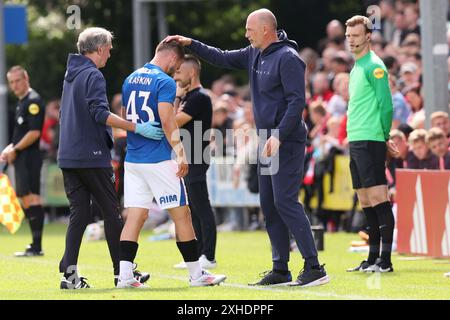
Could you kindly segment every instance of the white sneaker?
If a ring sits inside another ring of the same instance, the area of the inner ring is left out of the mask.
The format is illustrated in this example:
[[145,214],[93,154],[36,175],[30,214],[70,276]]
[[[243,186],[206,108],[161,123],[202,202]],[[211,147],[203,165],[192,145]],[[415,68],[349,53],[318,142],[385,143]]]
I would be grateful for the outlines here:
[[194,287],[207,286],[211,286],[218,285],[226,279],[226,275],[215,275],[211,274],[204,270],[202,270],[202,274],[198,279],[194,279],[190,278],[190,286]]
[[132,288],[143,289],[148,288],[147,286],[143,284],[138,281],[133,277],[133,278],[123,280],[120,278],[119,278],[117,286],[117,288],[123,289],[128,288]]
[[199,262],[202,269],[213,269],[217,267],[217,263],[214,259],[213,261],[208,260],[206,256],[205,255],[201,255],[199,259]]

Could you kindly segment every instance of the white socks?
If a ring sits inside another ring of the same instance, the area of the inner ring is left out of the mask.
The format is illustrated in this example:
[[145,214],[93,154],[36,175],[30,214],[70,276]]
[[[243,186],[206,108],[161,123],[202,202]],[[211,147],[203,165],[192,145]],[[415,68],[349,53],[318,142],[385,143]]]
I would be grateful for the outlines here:
[[120,261],[120,273],[119,278],[123,280],[133,278],[133,263],[128,261]]
[[202,269],[201,269],[199,261],[197,260],[198,261],[190,262],[185,262],[187,267],[189,271],[190,277],[193,279],[198,279],[202,274]]

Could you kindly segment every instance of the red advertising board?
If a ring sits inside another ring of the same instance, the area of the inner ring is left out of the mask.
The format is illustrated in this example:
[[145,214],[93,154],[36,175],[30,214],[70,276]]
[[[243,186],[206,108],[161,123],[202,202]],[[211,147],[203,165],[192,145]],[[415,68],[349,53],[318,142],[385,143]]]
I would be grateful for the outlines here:
[[422,170],[397,170],[396,175],[397,181],[396,185],[397,193],[396,197],[397,205],[398,253],[414,254],[440,258],[446,257],[450,257],[450,210],[449,206],[450,190],[450,170],[446,171]]

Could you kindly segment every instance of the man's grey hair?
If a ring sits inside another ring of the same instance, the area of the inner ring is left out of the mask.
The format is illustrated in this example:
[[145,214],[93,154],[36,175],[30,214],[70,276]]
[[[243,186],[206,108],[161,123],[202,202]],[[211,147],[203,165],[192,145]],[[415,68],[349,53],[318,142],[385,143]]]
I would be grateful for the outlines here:
[[112,44],[113,35],[111,32],[103,28],[97,27],[86,28],[83,32],[82,31],[79,35],[77,44],[78,52],[83,55],[97,51],[98,48],[108,44]]

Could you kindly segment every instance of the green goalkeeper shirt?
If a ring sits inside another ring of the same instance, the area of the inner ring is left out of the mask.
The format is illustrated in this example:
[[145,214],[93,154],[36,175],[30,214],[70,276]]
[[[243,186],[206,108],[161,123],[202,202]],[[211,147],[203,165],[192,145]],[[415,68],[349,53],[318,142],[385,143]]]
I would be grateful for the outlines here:
[[387,70],[383,62],[373,51],[369,51],[367,54],[357,60],[350,74],[349,87],[349,99],[347,117],[347,129],[348,141],[359,141],[363,140],[380,141],[388,141],[392,122],[393,110],[392,98],[389,86]]

